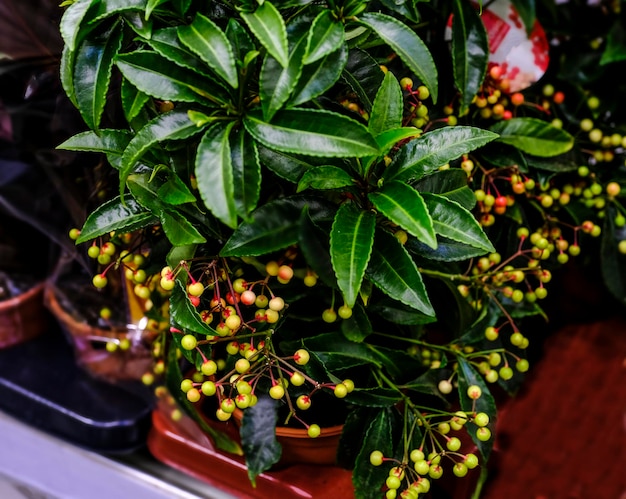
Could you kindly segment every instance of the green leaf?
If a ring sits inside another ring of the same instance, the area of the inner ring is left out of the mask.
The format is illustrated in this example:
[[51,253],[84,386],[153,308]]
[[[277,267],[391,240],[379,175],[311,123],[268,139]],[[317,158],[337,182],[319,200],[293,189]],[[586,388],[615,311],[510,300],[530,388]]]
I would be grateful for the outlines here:
[[625,60],[626,60],[626,40],[624,23],[621,18],[617,18],[614,22],[608,34],[606,47],[605,47],[600,61],[600,65],[604,65]]
[[243,128],[235,133],[231,134],[230,142],[235,206],[238,214],[245,219],[256,207],[260,196],[261,180],[261,168],[256,144],[250,135]]
[[546,121],[535,118],[514,118],[510,120],[504,120],[493,125],[490,130],[500,135],[499,141],[516,147],[526,153],[537,156],[544,157],[551,157],[568,152],[573,146],[574,142],[574,138],[566,131],[556,127]]
[[199,13],[198,13],[191,25],[178,27],[178,36],[182,43],[185,45],[205,62],[233,88],[238,88],[238,73],[231,45],[228,39],[222,30],[211,20]]
[[101,129],[98,134],[92,131],[81,132],[71,137],[56,147],[59,149],[89,152],[94,152],[117,155],[121,156],[132,137],[131,132],[123,129]]
[[136,201],[130,194],[126,194],[123,198],[119,196],[112,199],[98,206],[87,218],[81,230],[81,234],[77,240],[77,244],[89,241],[113,231],[124,231],[131,232],[156,223],[157,219],[152,213],[148,211]]
[[76,0],[67,7],[61,18],[59,26],[60,33],[64,41],[66,48],[71,51],[75,50],[77,46],[78,35],[82,26],[82,22],[88,10],[94,2],[94,0]]
[[485,26],[473,3],[462,0],[455,0],[453,4],[452,45],[451,50],[455,85],[461,94],[459,114],[464,116],[483,82],[486,72],[489,54],[489,46]]
[[374,239],[375,217],[372,212],[360,209],[351,203],[345,203],[340,207],[335,216],[330,235],[330,251],[332,264],[337,278],[337,282],[346,303],[350,308],[354,307],[371,253]]
[[410,238],[407,242],[405,246],[411,253],[428,260],[447,262],[452,262],[466,260],[470,258],[481,256],[485,254],[485,249],[473,247],[438,235],[437,239],[438,245],[435,250],[415,239]]
[[619,251],[619,245],[621,241],[626,239],[626,227],[617,227],[614,222],[616,214],[616,210],[614,206],[609,206],[604,221],[602,232],[600,250],[600,263],[601,271],[604,283],[613,296],[622,304],[626,303],[626,256]]
[[355,180],[344,170],[338,167],[332,166],[320,166],[318,167],[313,167],[305,172],[299,181],[297,191],[300,192],[310,187],[310,188],[322,190],[335,189],[352,186]]
[[369,458],[371,453],[375,450],[381,451],[386,456],[393,455],[392,420],[390,413],[390,409],[385,408],[380,410],[369,426],[360,451],[357,456],[352,476],[352,480],[355,490],[355,497],[359,499],[378,499],[381,495],[381,490],[388,475],[388,468],[384,466],[375,467],[371,465]]
[[421,131],[413,127],[401,127],[388,130],[375,136],[375,139],[380,149],[382,154],[387,154],[397,143],[406,139],[417,137],[421,134]]
[[221,86],[207,78],[189,69],[174,64],[155,52],[145,51],[136,51],[130,53],[119,55],[116,60],[116,64],[124,76],[136,87],[143,92],[158,99],[179,102],[198,102],[206,104],[213,103],[224,104],[229,101],[229,96]]
[[140,11],[136,11],[132,11],[124,12],[121,16],[125,22],[125,24],[131,28],[137,35],[144,39],[149,39],[152,33],[153,23],[151,20],[147,20],[144,13]]
[[468,179],[467,175],[462,169],[452,168],[447,170],[437,171],[423,178],[411,186],[420,192],[429,192],[442,195],[451,200],[455,201],[468,210],[472,210],[476,203],[476,197],[473,190],[468,185]]
[[524,24],[526,32],[530,34],[535,24],[536,18],[536,0],[512,0],[512,4],[522,20]]
[[121,101],[125,116],[127,121],[130,122],[139,114],[145,105],[150,100],[150,96],[142,92],[135,87],[127,80],[123,78],[121,88]]
[[[325,333],[303,340],[304,346],[319,357],[325,364],[326,369],[332,372],[336,368],[338,369],[345,368],[345,363],[351,360],[359,361],[354,365],[367,364],[371,364],[378,367],[382,367],[382,362],[365,342],[354,342],[347,339],[341,334],[337,332]],[[323,354],[332,354],[330,357]]]
[[150,17],[153,11],[162,4],[168,1],[169,0],[148,0],[147,3],[144,16],[147,21]]
[[193,203],[197,201],[196,197],[192,193],[187,185],[175,174],[171,173],[168,177],[167,181],[157,188],[157,196],[166,203],[172,205],[179,205],[187,203]]
[[467,210],[457,203],[448,199],[443,196],[430,193],[422,193],[422,195],[432,218],[435,231],[439,234],[453,240],[482,250],[485,252],[494,252],[495,248],[472,213]]
[[408,253],[395,237],[383,231],[377,231],[376,239],[366,274],[368,279],[372,282],[387,295],[429,316],[434,316],[435,312],[431,304],[419,270]]
[[275,115],[271,124],[262,120],[258,113],[249,113],[244,120],[244,124],[248,131],[260,142],[267,147],[281,151],[315,156],[338,157],[360,157],[378,154],[378,147],[374,139],[363,125],[342,115],[326,111],[307,109],[282,110]]
[[246,55],[250,52],[255,51],[256,48],[248,33],[242,25],[234,18],[229,18],[225,33],[231,44],[235,58],[238,60],[243,61]]
[[250,220],[241,223],[224,246],[221,252],[221,256],[257,256],[288,247],[297,242],[299,233],[299,220],[303,207],[308,206],[313,220],[328,219],[332,218],[332,212],[326,202],[317,198],[300,195],[288,197],[282,197],[261,206],[252,213]]
[[272,150],[265,147],[259,144],[258,147],[260,160],[263,165],[280,177],[285,179],[293,183],[297,183],[305,171],[316,166],[309,162],[310,158],[303,158],[299,156]]
[[123,191],[125,182],[128,176],[133,170],[139,160],[150,148],[163,141],[170,140],[178,140],[190,137],[201,132],[203,129],[196,126],[189,118],[185,110],[176,110],[168,113],[161,114],[149,122],[140,130],[137,133],[129,143],[124,152],[122,158],[122,165],[120,173],[120,191]]
[[357,302],[352,310],[352,314],[349,318],[341,320],[341,332],[348,340],[356,342],[361,342],[374,331],[365,308],[361,304]]
[[[457,357],[459,368],[458,390],[461,407],[461,409],[469,413],[482,412],[486,413],[489,417],[490,421],[487,427],[492,431],[492,438],[485,442],[476,438],[476,431],[478,427],[473,423],[468,421],[465,426],[468,432],[486,462],[488,460],[494,443],[496,416],[496,406],[495,401],[488,388],[483,378],[472,366],[467,360],[461,357]],[[467,388],[472,385],[476,385],[480,387],[482,394],[477,400],[470,399],[467,394]]]
[[438,91],[438,72],[432,56],[427,46],[415,32],[402,22],[385,14],[372,12],[368,12],[359,16],[359,21],[371,29],[396,52],[398,56],[419,78],[429,90],[433,103],[437,103]]
[[276,440],[277,408],[277,402],[268,396],[260,397],[255,405],[245,410],[240,431],[242,446],[246,460],[248,476],[254,488],[256,485],[256,477],[261,473],[271,468],[280,459],[282,452],[281,444]]
[[195,173],[200,194],[206,206],[213,214],[217,218],[232,229],[237,226],[237,211],[234,198],[234,192],[233,169],[229,139],[230,132],[235,122],[226,123],[218,122],[209,128],[203,137],[198,147],[195,166]]
[[402,397],[397,390],[386,388],[375,387],[373,388],[362,389],[356,388],[349,394],[347,401],[354,405],[366,407],[392,407],[399,403],[402,399]]
[[170,306],[171,320],[183,329],[204,335],[216,336],[217,332],[202,320],[197,310],[192,304],[188,298],[184,283],[177,278],[177,282],[175,287],[172,291],[170,298]]
[[74,75],[73,75],[76,56],[76,52],[69,49],[67,45],[65,45],[62,52],[59,70],[60,82],[64,91],[74,106],[78,107],[74,90]]
[[303,67],[302,71],[288,104],[294,106],[307,102],[321,95],[335,84],[341,76],[348,59],[348,50],[343,44],[339,49],[329,54],[312,64]]
[[349,53],[348,61],[342,75],[343,80],[349,85],[359,98],[365,111],[371,112],[373,102],[380,86],[384,78],[384,74],[376,60],[370,56],[367,52],[357,49],[352,49]]
[[200,58],[196,56],[182,44],[178,36],[178,31],[176,27],[170,27],[159,29],[154,31],[150,39],[146,41],[153,50],[168,60],[178,65],[194,71],[195,72],[210,73]]
[[306,46],[306,39],[304,35],[293,42],[293,47],[289,54],[287,66],[283,65],[269,54],[265,58],[261,69],[260,80],[260,97],[263,111],[264,119],[269,122],[277,111],[287,102],[299,79],[302,69],[302,60]]
[[241,12],[241,17],[258,40],[266,49],[283,67],[287,67],[289,57],[286,26],[281,14],[271,2],[263,2],[254,13]]
[[368,197],[376,209],[396,224],[426,244],[434,249],[437,245],[436,236],[431,217],[424,201],[419,192],[410,186],[401,182],[393,181],[384,184],[382,189],[370,193]]
[[121,46],[122,39],[121,30],[115,28],[105,35],[97,38],[90,38],[81,43],[77,51],[73,77],[74,93],[79,110],[83,119],[88,127],[94,130],[98,129],[106,102],[106,95],[109,89],[113,60]]
[[373,136],[378,136],[384,132],[401,127],[403,114],[403,107],[404,103],[401,88],[396,78],[391,72],[387,72],[380,87],[373,104],[368,125],[368,127]]
[[314,223],[309,215],[308,207],[305,207],[302,212],[299,223],[299,228],[298,243],[307,263],[311,268],[328,287],[337,288],[337,284],[330,257],[330,248],[328,232],[323,230]]
[[330,10],[322,10],[315,19],[308,34],[304,60],[304,64],[310,64],[315,62],[335,51],[344,44],[345,36],[343,24],[336,19]]
[[452,127],[442,127],[427,133],[409,142],[399,150],[393,161],[382,177],[387,181],[392,179],[399,180],[412,180],[419,179],[460,156],[480,147],[497,138],[497,134],[480,128],[465,126],[456,126]]
[[100,0],[95,3],[95,9],[92,15],[91,11],[89,23],[96,23],[108,17],[112,17],[115,14],[120,14],[125,12],[140,11],[145,11],[147,3],[147,0]]
[[202,243],[207,241],[188,220],[174,209],[170,208],[164,204],[158,193],[158,186],[150,183],[149,178],[147,174],[140,175],[133,175],[129,177],[127,182],[129,190],[135,199],[145,208],[149,210],[158,217],[165,233],[169,241],[175,246],[183,246]]

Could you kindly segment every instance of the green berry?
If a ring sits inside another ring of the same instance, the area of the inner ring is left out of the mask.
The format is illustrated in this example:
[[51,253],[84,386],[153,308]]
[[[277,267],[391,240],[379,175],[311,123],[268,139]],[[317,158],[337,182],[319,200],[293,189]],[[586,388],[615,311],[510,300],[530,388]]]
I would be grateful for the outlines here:
[[321,431],[320,426],[316,424],[312,424],[307,428],[307,433],[310,438],[316,438],[320,435]]
[[455,437],[452,437],[447,440],[446,445],[447,449],[450,451],[455,452],[459,450],[461,446],[461,442],[459,438]]
[[475,424],[480,427],[484,427],[488,425],[490,420],[489,415],[483,412],[479,412],[474,416],[473,420],[474,424]]
[[182,337],[181,342],[181,347],[186,350],[190,351],[195,349],[197,345],[197,340],[195,336],[191,334],[186,334]]
[[468,472],[468,468],[467,465],[461,462],[457,462],[453,467],[453,474],[458,477],[460,478],[466,476]]
[[481,427],[477,429],[476,436],[480,441],[486,441],[490,439],[491,437],[491,431],[486,427]]
[[481,397],[482,393],[482,392],[481,388],[477,385],[470,385],[467,389],[467,395],[470,399],[475,400],[476,400]]
[[382,464],[383,460],[384,457],[382,452],[378,450],[374,450],[370,455],[370,463],[374,466],[379,466]]
[[276,400],[282,399],[285,395],[285,391],[284,387],[280,384],[276,384],[269,389],[269,393],[270,397]]
[[107,286],[108,280],[104,274],[97,274],[93,277],[92,281],[93,285],[97,288],[101,289]]
[[529,363],[527,359],[521,359],[516,362],[516,368],[518,372],[527,372],[529,369]]
[[305,365],[309,362],[310,358],[310,355],[308,351],[304,349],[298,349],[294,354],[293,358],[296,364],[301,365]]

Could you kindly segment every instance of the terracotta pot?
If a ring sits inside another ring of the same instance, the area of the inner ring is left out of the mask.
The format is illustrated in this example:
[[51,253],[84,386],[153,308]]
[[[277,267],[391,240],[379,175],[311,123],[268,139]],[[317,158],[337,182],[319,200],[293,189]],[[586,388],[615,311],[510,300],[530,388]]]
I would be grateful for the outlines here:
[[[147,447],[154,457],[166,464],[241,499],[260,499],[289,498],[312,499],[327,497],[350,499],[354,497],[354,493],[350,471],[332,465],[285,463],[277,468],[260,474],[256,479],[256,487],[251,486],[243,456],[236,455],[216,449],[211,440],[190,417],[184,415],[182,420],[175,421],[170,417],[168,409],[160,403],[153,412],[153,424],[148,436]],[[238,439],[237,425],[232,422],[223,423],[208,421],[212,427],[227,434],[234,440]],[[309,438],[311,442],[319,441]]]
[[[84,321],[78,320],[64,308],[58,298],[54,286],[50,285],[45,288],[44,299],[45,303],[64,331],[71,339],[78,364],[88,372],[97,377],[113,382],[131,380],[140,380],[143,374],[151,370],[153,361],[149,343],[146,337],[147,333],[138,327],[134,330],[127,328],[103,328],[94,326]],[[126,339],[130,341],[131,347],[127,350],[118,349],[113,352],[107,351],[105,347],[107,342],[111,340],[121,341]]]
[[[276,468],[289,465],[298,464],[333,465],[336,463],[336,458],[339,442],[343,429],[343,425],[321,428],[321,433],[317,438],[313,439],[308,436],[306,429],[302,428],[294,428],[277,426],[276,431],[276,437],[282,448],[281,460],[277,463]],[[233,418],[239,427],[243,416],[243,411],[237,409],[233,414]]]
[[22,294],[6,300],[0,301],[0,348],[4,348],[29,340],[38,336],[47,330],[50,325],[50,318],[43,301],[44,283],[42,282]]

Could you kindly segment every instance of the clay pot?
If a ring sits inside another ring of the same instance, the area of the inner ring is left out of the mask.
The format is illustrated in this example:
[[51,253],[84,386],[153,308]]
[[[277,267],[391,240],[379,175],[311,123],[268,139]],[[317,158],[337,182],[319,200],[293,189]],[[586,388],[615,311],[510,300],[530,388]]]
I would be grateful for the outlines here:
[[44,284],[43,282],[36,285],[24,293],[0,302],[0,348],[4,348],[29,340],[38,336],[47,330],[50,325],[50,318],[43,301]]
[[[45,287],[44,300],[46,305],[70,339],[74,349],[77,362],[81,367],[94,376],[113,382],[132,380],[140,380],[143,374],[151,370],[153,361],[150,346],[150,334],[136,325],[134,329],[126,328],[103,328],[94,326],[83,320],[79,320],[67,311],[62,305],[57,295],[56,288],[51,285]],[[126,350],[118,349],[112,353],[106,350],[106,343],[112,340],[119,342],[126,339],[130,341],[130,348]]]

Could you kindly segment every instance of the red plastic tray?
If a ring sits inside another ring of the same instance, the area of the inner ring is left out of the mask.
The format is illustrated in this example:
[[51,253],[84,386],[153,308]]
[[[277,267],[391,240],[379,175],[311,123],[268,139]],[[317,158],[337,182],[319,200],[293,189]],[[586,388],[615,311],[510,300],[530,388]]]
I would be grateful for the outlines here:
[[[148,435],[147,446],[154,457],[164,463],[241,499],[273,499],[280,497],[297,499],[331,497],[346,499],[354,497],[350,471],[333,466],[303,465],[293,465],[263,473],[257,477],[257,486],[253,489],[248,477],[244,459],[215,449],[210,440],[189,417],[175,423],[162,409],[156,408],[152,415],[153,426]],[[236,435],[236,430],[232,424],[223,426]]]

